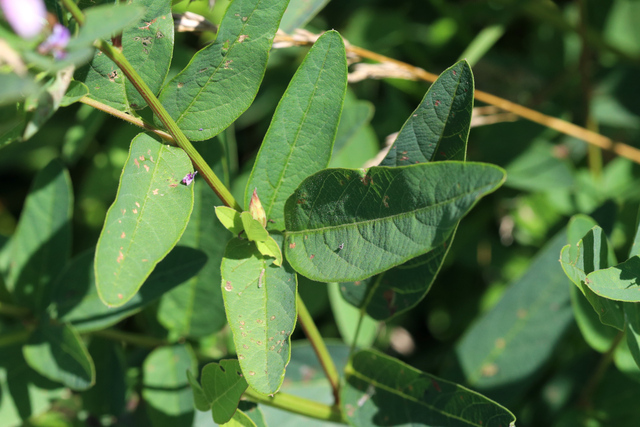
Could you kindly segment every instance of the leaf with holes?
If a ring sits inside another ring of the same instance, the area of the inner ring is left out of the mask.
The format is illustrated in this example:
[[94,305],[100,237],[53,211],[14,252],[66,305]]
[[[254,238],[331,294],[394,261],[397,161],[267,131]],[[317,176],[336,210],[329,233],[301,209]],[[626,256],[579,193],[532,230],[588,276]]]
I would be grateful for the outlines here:
[[451,234],[459,221],[477,202],[479,198],[495,190],[504,182],[505,174],[501,168],[489,164],[454,162],[435,162],[397,168],[373,167],[367,170],[327,169],[307,178],[287,201],[285,209],[286,237],[285,246],[286,258],[296,271],[311,279],[323,282],[360,280],[393,267],[432,250],[442,244]]
[[[208,139],[216,135],[227,127],[247,109],[256,95],[264,74],[272,42],[288,0],[235,0],[229,6],[222,20],[215,42],[196,53],[186,68],[166,84],[159,97],[161,102],[188,138],[197,141]],[[155,122],[160,125],[159,119]]]
[[[222,289],[228,322],[231,328],[239,361],[246,380],[255,390],[266,395],[277,392],[284,378],[285,369],[290,357],[290,336],[295,327],[297,278],[290,266],[285,262],[282,267],[276,267],[273,259],[263,257],[252,242],[235,238],[228,243],[222,263]],[[275,235],[274,238],[282,243],[282,236]]]
[[45,377],[61,383],[74,390],[85,390],[91,387],[95,382],[95,367],[89,354],[77,331],[71,325],[53,325],[43,320],[29,338],[23,349],[24,358],[32,368]]
[[236,411],[242,395],[248,386],[247,382],[243,376],[240,366],[237,360],[221,360],[220,363],[212,363],[208,364],[203,368],[201,380],[203,393],[212,412],[213,419],[216,423],[221,424],[229,421]]
[[[130,63],[155,95],[159,92],[168,73],[173,53],[174,35],[174,25],[171,12],[171,5],[170,1],[144,0],[135,0],[133,4],[145,7],[145,12],[138,20],[124,30],[122,34],[122,49],[123,53]],[[132,109],[139,109],[145,107],[146,103],[130,81],[125,79],[125,89],[128,102]]]
[[249,206],[253,190],[257,188],[264,210],[274,229],[284,230],[284,206],[287,198],[306,177],[328,166],[345,96],[347,77],[347,65],[344,45],[341,37],[336,31],[329,31],[318,39],[293,77],[274,114],[271,124],[262,144],[245,191],[245,206]]
[[443,72],[428,90],[421,103],[403,126],[387,155],[380,165],[385,166],[401,166],[432,161],[464,159],[470,126],[471,116],[473,108],[474,84],[473,75],[469,64],[463,59]]
[[515,416],[507,409],[495,402],[469,389],[418,370],[398,360],[371,350],[364,350],[353,355],[345,371],[345,383],[341,391],[341,401],[343,412],[350,423],[355,426],[390,425],[433,426],[465,426],[502,427],[515,426]]
[[162,144],[145,134],[139,134],[132,142],[128,158],[124,167],[116,199],[108,211],[96,250],[95,262],[96,284],[100,298],[108,306],[115,307],[123,305],[133,297],[157,264],[174,246],[186,228],[193,205],[193,187],[182,185],[179,180],[193,170],[188,156],[179,148]]

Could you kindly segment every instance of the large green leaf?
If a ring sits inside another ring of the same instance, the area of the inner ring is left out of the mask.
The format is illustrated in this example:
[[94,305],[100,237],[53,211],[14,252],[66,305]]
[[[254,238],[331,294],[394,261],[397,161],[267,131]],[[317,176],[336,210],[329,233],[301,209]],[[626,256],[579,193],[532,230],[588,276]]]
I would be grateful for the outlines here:
[[333,147],[333,150],[329,167],[354,168],[361,167],[369,160],[375,157],[379,150],[378,142],[372,129],[369,123],[374,113],[374,108],[371,102],[357,99],[353,92],[347,89],[344,101],[342,112]]
[[176,246],[157,266],[145,282],[145,286],[122,306],[115,308],[108,307],[99,298],[95,284],[94,263],[94,251],[90,250],[78,256],[71,261],[52,286],[50,299],[52,304],[50,308],[59,322],[71,323],[82,333],[106,328],[115,324],[138,311],[178,285],[196,274],[207,261],[205,254],[198,250],[186,247]]
[[359,308],[365,308],[368,315],[377,320],[388,320],[405,312],[416,306],[426,295],[434,281],[450,248],[455,232],[455,230],[448,239],[439,246],[425,254],[410,260],[403,264],[377,275],[361,281],[349,282],[342,283],[340,289],[344,298],[353,305]]
[[312,279],[324,282],[360,280],[393,267],[432,250],[444,242],[451,234],[459,221],[477,202],[479,198],[499,187],[506,177],[501,168],[489,164],[454,162],[435,162],[397,168],[373,167],[367,170],[333,169],[324,170],[306,179],[287,201],[285,209],[286,237],[285,249],[287,258],[296,271]]
[[80,45],[91,45],[96,39],[105,38],[109,38],[124,28],[132,24],[141,16],[144,11],[143,5],[120,4],[116,1],[115,4],[95,6],[84,10],[86,22],[81,29],[77,37],[70,40],[68,48],[73,49]]
[[515,416],[504,407],[475,392],[453,383],[422,372],[398,360],[371,350],[366,350],[355,353],[346,369],[346,380],[341,391],[341,402],[344,413],[351,425],[360,427],[383,425],[439,426],[454,426],[501,427],[515,426]]
[[213,420],[219,424],[228,422],[236,411],[242,395],[248,386],[247,382],[243,376],[238,360],[221,360],[219,364],[215,363],[210,363],[203,368],[201,381],[204,394],[212,411]]
[[384,166],[400,166],[418,163],[443,160],[464,159],[473,107],[474,85],[473,76],[470,65],[463,59],[443,72],[430,88],[420,104],[401,129],[393,145],[385,158],[379,165]]
[[56,325],[50,324],[43,320],[32,334],[23,348],[23,353],[26,361],[32,368],[45,377],[63,384],[74,390],[86,390],[94,384],[96,374],[94,364],[88,352],[77,331],[71,325]]
[[132,298],[160,260],[172,249],[186,228],[193,205],[193,187],[182,185],[181,180],[188,173],[193,171],[189,158],[182,149],[162,144],[145,134],[139,134],[132,142],[129,155],[124,167],[116,199],[109,210],[97,245],[95,261],[96,281],[99,296],[105,304],[114,307],[121,306]]
[[197,361],[191,349],[182,343],[176,345],[158,348],[151,352],[144,362],[143,367],[143,384],[142,395],[146,403],[146,408],[153,427],[186,426],[191,425],[194,415],[194,401],[186,374],[187,370],[196,371]]
[[[228,322],[231,328],[239,361],[246,380],[257,391],[266,395],[276,393],[283,382],[286,366],[290,357],[290,336],[294,329],[296,320],[296,302],[297,280],[296,275],[286,261],[281,268],[273,265],[274,260],[261,255],[253,242],[233,238],[227,245],[221,268],[222,274],[222,288]],[[280,245],[283,236],[274,235]]]
[[[133,67],[149,87],[154,94],[158,93],[168,73],[172,57],[174,40],[174,25],[171,12],[171,0],[134,0],[133,4],[145,7],[145,12],[134,24],[126,28],[122,34],[122,49],[124,54]],[[136,109],[143,108],[147,104],[128,79],[125,82],[126,97],[131,108]]]
[[309,52],[291,81],[276,110],[269,128],[261,147],[245,191],[245,206],[249,206],[249,202],[255,187],[273,229],[284,230],[284,207],[286,200],[299,184],[308,176],[326,167],[329,162],[345,95],[347,79],[347,64],[344,45],[341,37],[336,31],[329,31],[319,38]]
[[71,245],[71,223],[73,198],[70,178],[67,171],[58,160],[53,160],[36,176],[26,200],[16,231],[12,238],[6,251],[10,267],[6,281],[7,288],[11,292],[16,303],[34,309],[43,307],[47,302],[43,300],[48,285],[63,269],[70,255]]
[[263,77],[272,42],[288,0],[235,0],[230,4],[220,25],[215,42],[196,53],[186,68],[175,77],[165,86],[160,95],[160,100],[167,110],[189,139],[198,141],[211,138],[227,127],[245,111],[253,101]]
[[232,418],[226,423],[220,425],[223,427],[256,427],[255,422],[246,414],[240,410],[239,410],[234,413]]
[[[213,215],[215,207],[222,204],[216,195],[201,177],[197,176],[194,184],[194,208],[187,227],[178,244],[196,249],[207,255],[206,263],[199,273],[163,296],[158,309],[158,321],[174,335],[180,337],[202,337],[218,331],[226,324],[226,319],[221,291],[220,267],[226,243],[231,236]],[[220,160],[223,155],[219,141],[206,141],[194,144],[201,154],[217,175],[222,177],[224,173]]]
[[295,29],[304,27],[313,17],[325,7],[329,0],[290,0],[289,4],[282,18],[280,25],[281,30],[287,33],[291,33]]
[[[461,373],[467,385],[505,404],[515,401],[527,391],[573,321],[568,281],[558,262],[558,254],[567,237],[565,232],[560,232],[538,253],[523,276],[508,287],[500,301],[474,324],[456,346],[455,352]],[[446,378],[455,378],[452,374]]]

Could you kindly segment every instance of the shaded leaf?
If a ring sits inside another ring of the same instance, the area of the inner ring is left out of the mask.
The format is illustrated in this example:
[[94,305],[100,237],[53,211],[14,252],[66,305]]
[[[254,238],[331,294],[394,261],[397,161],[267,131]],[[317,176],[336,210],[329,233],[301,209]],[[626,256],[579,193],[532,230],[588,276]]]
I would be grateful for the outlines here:
[[117,197],[107,214],[96,250],[95,265],[98,294],[105,304],[114,307],[121,306],[132,298],[160,260],[172,249],[186,228],[193,206],[193,186],[180,185],[181,178],[193,170],[187,154],[179,148],[162,144],[145,134],[139,134],[132,142],[129,154],[121,178]]
[[596,294],[605,298],[618,301],[635,302],[640,302],[640,256],[635,256],[622,263],[612,267],[595,271],[587,275],[584,281],[586,285]]
[[67,49],[72,50],[83,45],[91,45],[95,40],[109,37],[131,24],[143,14],[144,8],[137,5],[123,4],[116,3],[115,4],[103,5],[88,8],[83,11],[86,20],[77,37],[70,40]]
[[442,160],[464,159],[473,107],[474,85],[473,75],[470,66],[466,61],[462,60],[445,70],[432,85],[425,95],[421,103],[403,126],[384,160],[379,164],[382,166],[400,166]]
[[83,83],[78,81],[73,80],[69,84],[63,97],[60,102],[59,106],[64,107],[68,106],[78,101],[82,98],[89,93],[89,88]]
[[256,427],[256,425],[250,417],[246,414],[239,410],[234,413],[232,418],[227,423],[221,424],[221,426],[228,427]]
[[329,31],[320,37],[313,46],[298,69],[279,103],[257,157],[245,191],[245,206],[249,205],[253,189],[257,188],[268,219],[273,222],[272,227],[278,230],[284,230],[284,206],[287,199],[295,189],[306,177],[326,167],[329,163],[340,116],[347,83],[347,65],[345,49],[341,36],[336,31]]
[[475,392],[453,383],[420,371],[398,360],[370,350],[364,350],[355,354],[346,369],[346,380],[341,392],[341,402],[344,413],[351,424],[355,426],[390,425],[435,426],[473,426],[496,427],[515,426],[515,416],[504,407]]
[[120,343],[93,336],[89,345],[89,352],[97,368],[95,385],[82,394],[82,406],[93,415],[119,415],[125,410],[128,387],[126,373],[127,369],[124,352]]
[[48,302],[43,300],[48,285],[63,269],[70,255],[71,245],[71,223],[73,198],[70,178],[67,171],[58,160],[53,160],[36,176],[26,200],[15,234],[12,236],[7,253],[10,267],[6,280],[6,284],[16,303],[34,309],[39,309]]
[[[564,230],[552,238],[533,260],[522,277],[509,286],[498,303],[472,326],[456,346],[455,352],[460,370],[468,385],[488,396],[506,404],[513,402],[529,388],[573,321],[569,289],[566,278],[558,262],[558,253],[567,238]],[[446,378],[456,378],[452,373]]]
[[[297,280],[295,274],[286,261],[282,267],[275,267],[273,259],[263,257],[252,242],[233,238],[227,245],[221,268],[223,294],[228,322],[231,328],[239,361],[246,380],[257,391],[264,394],[272,394],[278,391],[283,381],[286,366],[290,357],[290,336],[294,329],[296,320],[296,302]],[[282,237],[275,234],[275,238],[282,242]]]
[[215,422],[219,424],[228,422],[232,417],[236,411],[242,395],[248,386],[247,382],[243,376],[238,360],[221,360],[220,363],[212,363],[208,364],[203,368],[201,381],[203,390],[212,411],[212,415]]
[[207,261],[205,254],[198,250],[186,247],[176,246],[157,266],[145,282],[145,286],[122,306],[115,308],[108,307],[99,298],[95,284],[94,263],[94,250],[87,251],[73,259],[58,278],[53,286],[50,299],[52,303],[51,309],[57,319],[62,322],[72,323],[82,333],[106,328],[137,312],[161,296],[197,273]]
[[197,410],[202,411],[210,411],[211,407],[210,403],[205,394],[199,382],[188,369],[187,371],[187,378],[192,389],[194,400],[194,404]]
[[220,25],[215,42],[196,53],[186,68],[170,81],[163,89],[159,98],[169,113],[190,140],[198,141],[208,139],[218,134],[239,117],[253,101],[263,77],[272,42],[288,0],[274,0],[267,2],[260,0],[235,0],[230,4]]
[[436,162],[398,168],[374,167],[367,170],[332,169],[322,171],[306,179],[288,200],[285,208],[286,236],[285,249],[287,258],[296,271],[312,279],[325,282],[360,280],[393,267],[432,250],[444,242],[454,230],[459,220],[473,207],[480,197],[495,190],[504,181],[504,171],[496,166],[477,163],[447,162]]
[[145,360],[143,366],[143,384],[142,395],[146,403],[147,412],[153,426],[190,426],[194,416],[194,401],[186,374],[187,370],[195,371],[197,366],[197,360],[189,347],[181,344],[177,344],[172,346],[162,347],[153,350]]
[[94,364],[88,352],[77,331],[71,325],[55,325],[42,322],[32,334],[23,348],[23,353],[26,361],[36,371],[47,378],[61,383],[74,390],[86,390],[94,384],[96,374]]

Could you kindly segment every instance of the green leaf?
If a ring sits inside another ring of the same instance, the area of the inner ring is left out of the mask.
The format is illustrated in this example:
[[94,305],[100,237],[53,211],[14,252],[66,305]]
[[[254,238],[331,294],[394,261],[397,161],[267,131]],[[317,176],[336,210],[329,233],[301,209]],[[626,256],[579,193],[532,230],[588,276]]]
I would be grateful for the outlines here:
[[189,370],[196,371],[197,361],[191,349],[183,344],[176,345],[158,348],[152,351],[143,363],[143,384],[142,395],[146,403],[147,412],[153,426],[190,426],[194,417],[194,401],[185,372]]
[[284,230],[284,207],[286,200],[295,189],[306,177],[328,166],[345,95],[347,79],[347,65],[344,45],[341,37],[336,31],[329,31],[319,38],[307,55],[291,81],[277,108],[260,149],[245,191],[245,206],[249,206],[253,189],[257,188],[268,219],[273,221],[272,228],[279,230]]
[[[335,283],[329,283],[327,286],[333,315],[341,335],[345,343],[351,345],[355,342],[355,346],[359,348],[363,348],[369,347],[374,343],[378,330],[378,323],[373,319],[363,312],[349,304],[343,299],[340,288],[341,284]],[[365,316],[362,320],[360,325],[360,316]]]
[[454,162],[436,162],[397,168],[373,167],[367,170],[332,169],[322,171],[306,179],[288,200],[285,208],[286,236],[285,249],[286,257],[296,271],[314,280],[325,282],[360,280],[393,267],[432,250],[443,243],[451,234],[459,221],[477,202],[480,197],[493,191],[501,185],[505,177],[503,169],[489,164]]
[[0,72],[0,106],[10,105],[18,101],[24,100],[28,96],[37,94],[41,87],[30,77],[21,77],[14,73],[8,73]]
[[[257,391],[266,395],[277,392],[283,381],[286,366],[290,357],[290,336],[294,329],[296,320],[296,300],[297,282],[296,275],[286,262],[280,267],[275,267],[273,259],[263,257],[252,242],[233,238],[227,245],[221,268],[223,294],[228,322],[232,330],[235,346],[245,379]],[[277,240],[282,241],[282,237],[276,235]]]
[[[64,142],[62,149],[62,160],[68,165],[75,165],[91,144],[95,139],[101,128],[108,116],[101,111],[94,108],[88,105],[84,104],[77,109],[75,116],[76,124],[67,128],[63,138]],[[78,197],[82,201],[82,194]]]
[[202,411],[208,411],[211,409],[211,405],[204,392],[200,384],[197,380],[189,370],[187,370],[187,378],[192,389],[194,401],[194,404],[197,410]]
[[144,8],[138,5],[122,4],[117,3],[108,5],[102,5],[85,9],[84,12],[86,21],[76,38],[72,38],[66,48],[72,50],[84,45],[91,45],[95,40],[110,37],[129,25],[134,23],[144,12]]
[[463,60],[458,62],[443,72],[429,89],[425,95],[421,103],[403,126],[384,160],[379,164],[383,166],[400,166],[433,161],[462,159],[466,158],[466,147],[473,107],[474,85],[473,75],[467,61]]
[[625,332],[627,342],[630,352],[639,368],[640,366],[640,304],[625,303],[624,306],[624,310],[627,328]]
[[[462,377],[467,379],[465,384],[507,405],[515,401],[527,391],[561,340],[565,332],[573,323],[569,289],[567,280],[558,262],[558,254],[567,237],[564,231],[552,238],[533,260],[524,275],[509,286],[498,303],[488,312],[476,321],[456,346],[455,353]],[[452,374],[444,373],[447,378],[457,378]]]
[[595,268],[600,268],[609,264],[609,259],[614,256],[612,249],[608,247],[606,238],[593,219],[585,215],[576,215],[569,220],[568,231],[568,241],[571,246],[565,246],[561,252],[560,262],[567,275],[581,292],[582,296],[572,290],[572,300],[576,321],[586,342],[597,351],[604,352],[608,350],[617,332],[608,326],[621,330],[625,329],[625,322],[622,303],[605,299],[595,294],[584,282],[587,274]]
[[[167,0],[160,1],[156,0],[134,0],[134,4],[145,8],[143,15],[138,18],[136,22],[126,28],[122,34],[122,49],[123,53],[130,63],[154,94],[158,94],[168,73],[173,53],[174,37],[174,25],[171,12],[171,2]],[[130,81],[125,79],[125,89],[128,102],[132,109],[139,109],[145,107],[146,103]]]
[[64,107],[68,106],[78,101],[88,94],[89,90],[87,86],[83,83],[78,81],[73,80],[69,84],[63,97],[60,102],[59,106]]
[[345,382],[341,392],[341,402],[344,413],[349,422],[354,426],[391,425],[434,426],[468,426],[499,427],[515,426],[515,416],[504,407],[475,392],[453,383],[420,371],[398,360],[370,350],[356,352],[345,371]]
[[53,160],[36,176],[26,200],[16,231],[12,238],[7,252],[10,268],[6,281],[7,288],[13,295],[15,302],[32,309],[41,309],[46,302],[43,298],[50,283],[62,270],[70,257],[71,245],[71,225],[73,198],[70,178],[67,171],[58,160]]
[[640,218],[640,210],[639,210],[637,219],[636,220],[636,234],[635,232],[633,243],[629,253],[629,258],[638,255],[640,255],[640,222],[639,224]]
[[[26,123],[26,114],[21,105],[17,104],[0,106],[0,149],[13,142],[21,139]],[[4,83],[0,74],[0,88]],[[1,94],[0,99],[3,99]]]
[[88,352],[77,331],[70,325],[57,325],[49,324],[44,319],[32,334],[23,348],[23,353],[26,361],[36,371],[47,378],[61,383],[74,390],[86,390],[94,384],[96,374],[94,364]]
[[251,104],[257,92],[264,74],[272,42],[288,0],[274,0],[266,2],[261,0],[235,0],[230,4],[220,25],[215,42],[196,53],[186,68],[170,81],[163,89],[159,98],[169,113],[190,140],[198,141],[208,139],[218,134],[239,117]]
[[380,274],[361,281],[341,283],[340,289],[344,298],[351,304],[359,308],[365,307],[367,314],[376,320],[386,321],[408,311],[419,303],[429,291],[439,271],[448,252],[455,234],[455,230],[446,241],[436,248],[399,266],[393,268]]
[[269,234],[259,221],[255,220],[248,211],[240,213],[240,219],[241,219],[246,236],[250,241],[255,241],[255,242],[268,240]]
[[519,156],[506,167],[507,177],[506,186],[527,191],[546,191],[572,187],[574,183],[572,172],[569,166],[569,162],[558,157],[557,152],[557,146],[549,142],[545,139],[540,138],[533,141],[526,151]]
[[238,406],[238,410],[249,417],[252,420],[256,427],[267,427],[267,424],[260,406],[255,403],[245,400],[240,402]]
[[256,427],[256,425],[250,417],[246,414],[239,410],[237,410],[230,421],[220,425],[226,427]]
[[598,270],[588,274],[584,282],[595,294],[605,298],[618,301],[635,302],[640,302],[640,284],[639,280],[640,276],[640,256],[635,256],[620,264],[603,270]]
[[291,33],[298,28],[302,28],[325,7],[329,0],[290,0],[289,4],[282,18],[280,25],[280,29],[286,33]]
[[228,422],[236,411],[242,395],[248,387],[247,382],[243,376],[238,360],[221,360],[220,363],[212,363],[208,364],[203,368],[201,381],[203,390],[212,411],[213,420],[219,424]]
[[145,282],[145,286],[126,303],[120,307],[114,308],[107,307],[99,298],[95,284],[94,263],[94,250],[87,251],[73,259],[53,284],[50,299],[52,304],[51,309],[58,321],[72,323],[76,329],[83,333],[106,328],[137,312],[161,296],[197,273],[207,261],[205,254],[198,250],[186,247],[176,246],[157,266]]
[[377,141],[375,135],[368,124],[373,116],[374,110],[373,104],[368,101],[358,100],[351,90],[347,90],[344,100],[344,104],[337,131],[330,163],[330,167],[356,168],[361,166],[367,161],[375,157],[379,150]]
[[82,394],[82,407],[95,416],[104,415],[121,414],[125,411],[129,386],[127,382],[127,369],[124,351],[121,343],[93,336],[89,345],[89,352],[97,368],[95,385]]
[[224,227],[236,236],[240,234],[244,230],[244,226],[240,216],[240,212],[239,212],[232,208],[225,206],[216,206],[215,209],[216,216]]
[[109,210],[97,245],[95,261],[96,284],[100,298],[107,306],[116,307],[124,304],[134,296],[156,265],[174,246],[185,230],[193,207],[193,186],[180,185],[182,178],[193,170],[190,160],[184,151],[178,148],[162,144],[145,134],[139,134],[132,142],[129,154],[121,178],[116,199]]
[[[231,236],[212,215],[215,206],[222,203],[201,177],[197,176],[193,185],[195,197],[194,208],[187,227],[178,244],[194,248],[204,252],[207,257],[205,266],[193,277],[163,296],[158,309],[158,319],[163,326],[169,330],[172,337],[190,337],[197,338],[212,334],[223,328],[226,323],[222,296],[220,267],[226,244]],[[222,153],[221,147],[218,141],[205,141],[200,144],[195,144],[205,159],[219,176],[223,176],[220,160]]]

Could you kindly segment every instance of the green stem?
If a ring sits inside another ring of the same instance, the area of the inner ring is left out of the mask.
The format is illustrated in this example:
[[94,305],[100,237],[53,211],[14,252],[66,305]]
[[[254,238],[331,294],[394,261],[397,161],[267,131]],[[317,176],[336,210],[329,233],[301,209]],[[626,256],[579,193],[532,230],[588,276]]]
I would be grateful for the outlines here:
[[243,395],[252,401],[312,418],[339,423],[347,424],[343,417],[339,407],[326,405],[296,396],[280,392],[271,397],[267,397],[260,394],[249,387]]
[[0,302],[0,315],[4,315],[16,318],[25,318],[31,314],[30,310],[26,308]]
[[19,331],[0,335],[0,348],[9,346],[14,345],[18,343],[22,343],[26,341],[31,333],[31,330],[27,329],[24,329]]
[[91,332],[91,335],[102,337],[114,341],[123,342],[134,345],[139,346],[153,348],[170,344],[165,340],[138,334],[126,332],[114,329],[105,329]]
[[340,400],[339,395],[340,380],[338,372],[326,346],[324,341],[302,299],[298,292],[297,297],[298,316],[300,324],[304,332],[313,348],[328,379],[331,385],[334,397],[334,401],[338,404]]
[[[195,167],[224,204],[237,210],[242,210],[238,203],[187,138],[151,90],[124,56],[122,52],[103,40],[96,40],[93,44],[115,63],[123,72],[173,137],[176,144],[186,152]],[[85,21],[83,14],[71,0],[63,0],[63,3],[81,26]]]

